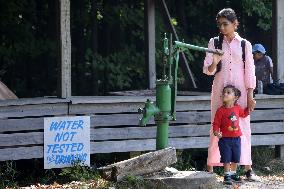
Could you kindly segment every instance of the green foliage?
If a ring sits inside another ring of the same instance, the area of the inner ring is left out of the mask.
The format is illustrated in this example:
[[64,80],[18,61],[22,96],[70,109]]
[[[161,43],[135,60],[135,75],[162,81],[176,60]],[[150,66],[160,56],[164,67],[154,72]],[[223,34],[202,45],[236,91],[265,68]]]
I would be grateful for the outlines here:
[[144,64],[144,57],[141,53],[134,51],[132,47],[129,47],[119,52],[115,52],[108,55],[104,57],[100,55],[93,57],[91,53],[89,58],[88,56],[86,61],[89,61],[88,65],[90,66],[88,70],[95,69],[98,78],[97,83],[99,88],[102,93],[104,92],[118,90],[128,89],[132,88],[141,89],[141,86],[145,86],[145,79],[144,81],[145,70],[140,66]]
[[186,151],[180,150],[178,151],[177,152],[177,162],[172,166],[175,167],[177,170],[182,171],[191,171],[196,170],[196,162],[193,161],[191,157],[191,154],[187,153],[188,154],[183,153]]
[[[144,1],[96,1],[97,10],[92,9],[93,4],[91,0],[84,1],[71,1],[71,15],[72,58],[72,95],[106,95],[109,91],[139,89],[147,89],[147,65],[145,65],[144,38]],[[56,85],[58,77],[58,70],[57,65],[59,58],[58,53],[59,39],[56,35],[56,1],[43,0],[39,1],[32,0],[28,1],[9,0],[0,2],[0,21],[1,25],[0,32],[0,79],[20,97],[51,96],[56,94]],[[238,15],[240,23],[240,34],[253,43],[262,42],[269,51],[271,44],[271,29],[272,5],[271,0],[238,0],[178,1],[166,0],[171,17],[171,21],[175,27],[180,40],[196,45],[206,46],[210,38],[218,34],[215,18],[217,12],[224,7],[232,7]],[[204,57],[204,53],[189,51],[186,54],[192,71],[200,90],[210,90],[212,78],[205,76],[202,72],[202,65]],[[157,78],[161,76],[162,52],[162,39],[165,32],[170,33],[160,7],[157,2],[155,11],[156,51]],[[179,88],[185,83],[185,74],[180,68],[179,73]],[[92,46],[96,44],[97,50]],[[97,27],[93,26],[95,21]]]
[[53,180],[56,180],[58,176],[52,169],[49,169],[44,171],[44,175],[38,179],[39,181],[39,183],[44,184],[49,184],[53,182],[55,181]]
[[263,30],[266,31],[270,30],[272,26],[272,21],[271,23],[272,17],[272,5],[271,0],[243,0],[243,6],[247,15],[250,17],[256,17],[257,19],[257,26]]
[[261,175],[283,175],[284,173],[284,164],[283,160],[279,159],[275,159],[275,147],[273,146],[261,146],[257,147],[253,147],[252,150],[252,158],[254,171]]
[[207,149],[186,149],[182,150],[178,150],[177,153],[177,158],[178,160],[176,164],[174,164],[174,167],[179,170],[183,171],[188,170],[186,171],[194,170],[201,171],[205,170],[206,161],[207,155]]
[[69,182],[70,181],[86,181],[92,179],[96,179],[100,178],[98,172],[93,170],[89,167],[82,165],[81,162],[77,161],[75,162],[74,162],[72,167],[63,168],[60,174],[59,175],[61,178],[61,180]]
[[17,186],[16,175],[17,177],[17,171],[15,165],[13,161],[4,161],[0,166],[0,188],[11,187],[13,188]]

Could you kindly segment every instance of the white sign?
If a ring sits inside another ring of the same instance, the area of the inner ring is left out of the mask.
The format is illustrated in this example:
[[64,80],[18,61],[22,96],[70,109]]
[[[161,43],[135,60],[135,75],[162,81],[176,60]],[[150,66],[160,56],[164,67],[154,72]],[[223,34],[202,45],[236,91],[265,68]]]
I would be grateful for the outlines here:
[[56,117],[44,118],[44,169],[59,168],[72,166],[72,163],[79,162],[83,165],[90,166],[90,116],[73,116],[71,117]]

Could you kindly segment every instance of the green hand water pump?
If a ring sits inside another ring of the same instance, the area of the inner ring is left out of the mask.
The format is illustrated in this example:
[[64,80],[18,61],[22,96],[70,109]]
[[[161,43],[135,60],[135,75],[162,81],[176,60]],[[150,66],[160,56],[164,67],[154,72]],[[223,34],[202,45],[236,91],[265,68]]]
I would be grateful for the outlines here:
[[[168,130],[170,121],[176,121],[176,108],[177,86],[177,77],[179,57],[179,53],[190,49],[193,50],[200,51],[217,54],[223,54],[223,52],[215,50],[184,43],[179,41],[175,41],[173,45],[170,36],[170,43],[165,34],[163,41],[163,74],[161,79],[156,80],[156,104],[148,98],[146,102],[144,108],[139,108],[138,112],[143,114],[143,117],[139,121],[139,126],[145,126],[153,116],[157,126],[156,143],[156,150],[163,149],[168,147]],[[172,77],[172,67],[174,69],[174,73]]]

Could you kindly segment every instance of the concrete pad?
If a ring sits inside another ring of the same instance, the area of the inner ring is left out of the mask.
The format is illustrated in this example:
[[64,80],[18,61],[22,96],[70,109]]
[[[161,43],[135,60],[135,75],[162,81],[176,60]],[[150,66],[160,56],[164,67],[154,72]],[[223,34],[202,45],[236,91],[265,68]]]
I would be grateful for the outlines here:
[[218,184],[216,176],[216,174],[200,171],[180,171],[174,172],[163,171],[153,174],[155,175],[151,175],[144,177],[144,179],[150,182],[153,187],[153,188],[174,189],[211,189],[215,188]]

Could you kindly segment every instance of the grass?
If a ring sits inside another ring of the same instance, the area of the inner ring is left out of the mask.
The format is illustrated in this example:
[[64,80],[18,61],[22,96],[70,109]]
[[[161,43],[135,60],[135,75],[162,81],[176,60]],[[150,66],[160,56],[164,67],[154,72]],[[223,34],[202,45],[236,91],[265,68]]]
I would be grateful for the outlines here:
[[5,161],[0,167],[0,188],[10,187],[13,188],[17,186],[17,183],[16,179],[18,172],[16,169],[16,166],[14,162],[12,161]]

